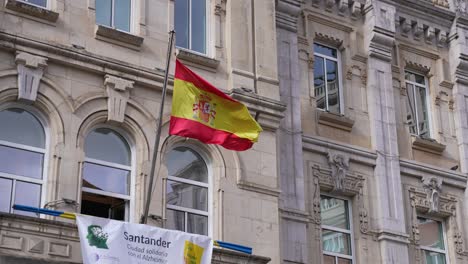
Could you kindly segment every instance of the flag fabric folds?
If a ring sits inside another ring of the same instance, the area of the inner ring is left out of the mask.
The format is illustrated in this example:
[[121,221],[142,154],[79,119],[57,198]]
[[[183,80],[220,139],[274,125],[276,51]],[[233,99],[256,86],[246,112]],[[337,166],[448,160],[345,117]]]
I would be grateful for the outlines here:
[[241,151],[251,148],[254,142],[257,142],[259,134],[262,130],[260,126],[251,116],[246,106],[222,92],[186,67],[180,61],[176,60],[176,65],[172,106],[169,134],[198,139],[202,142],[208,144],[217,144],[222,146],[227,149]]

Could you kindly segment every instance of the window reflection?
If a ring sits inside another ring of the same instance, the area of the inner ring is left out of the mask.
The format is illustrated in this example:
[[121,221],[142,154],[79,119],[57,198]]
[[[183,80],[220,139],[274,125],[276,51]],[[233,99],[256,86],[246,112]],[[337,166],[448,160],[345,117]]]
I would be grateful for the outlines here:
[[341,110],[340,101],[339,72],[338,68],[339,66],[337,56],[337,50],[332,48],[327,47],[314,43],[314,86],[317,108],[335,113],[340,114]]

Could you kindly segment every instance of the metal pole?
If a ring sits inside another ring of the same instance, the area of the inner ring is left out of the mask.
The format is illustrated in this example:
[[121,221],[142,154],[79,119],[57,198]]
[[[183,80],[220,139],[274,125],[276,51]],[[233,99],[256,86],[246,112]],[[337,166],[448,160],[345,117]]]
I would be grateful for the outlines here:
[[162,123],[162,119],[164,106],[167,87],[169,66],[170,66],[170,62],[175,31],[173,29],[168,33],[170,34],[168,50],[164,83],[162,93],[162,99],[160,107],[160,111],[159,116],[156,136],[150,173],[150,180],[149,182],[144,214],[141,221],[142,224],[146,224],[148,216],[152,193],[154,178],[155,169],[157,158],[160,140],[161,129]]

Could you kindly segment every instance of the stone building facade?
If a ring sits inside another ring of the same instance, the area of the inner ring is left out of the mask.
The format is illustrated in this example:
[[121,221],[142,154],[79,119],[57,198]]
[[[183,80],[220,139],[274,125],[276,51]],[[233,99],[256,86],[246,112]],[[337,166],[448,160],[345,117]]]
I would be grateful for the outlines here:
[[278,66],[281,101],[288,105],[278,132],[279,153],[281,256],[282,263],[467,263],[468,208],[466,186],[468,169],[467,156],[467,76],[467,2],[462,0],[444,1],[315,0],[295,1],[278,0],[276,7]]
[[[0,157],[0,263],[82,263],[76,227],[72,221],[45,216],[26,215],[11,208],[14,203],[72,212],[80,212],[138,223],[142,217],[146,192],[153,191],[149,224],[209,235],[215,239],[253,247],[253,256],[216,248],[212,263],[280,263],[279,238],[277,151],[276,132],[286,106],[280,102],[276,49],[275,4],[273,0],[252,1],[200,0],[0,0],[0,7]],[[147,189],[165,68],[169,31],[175,27],[178,32],[174,52],[179,59],[204,78],[246,105],[264,130],[259,141],[251,150],[237,153],[212,145],[204,145],[189,139],[168,136],[168,131],[175,57],[171,60],[168,97],[165,103],[162,134],[154,190]]]

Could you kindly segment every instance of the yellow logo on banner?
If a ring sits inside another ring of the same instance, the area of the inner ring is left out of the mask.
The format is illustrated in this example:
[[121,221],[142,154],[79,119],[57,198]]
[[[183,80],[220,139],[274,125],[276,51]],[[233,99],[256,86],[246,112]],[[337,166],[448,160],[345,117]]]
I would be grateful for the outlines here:
[[185,241],[184,254],[184,263],[187,264],[200,264],[203,256],[204,248],[193,243],[189,241]]

